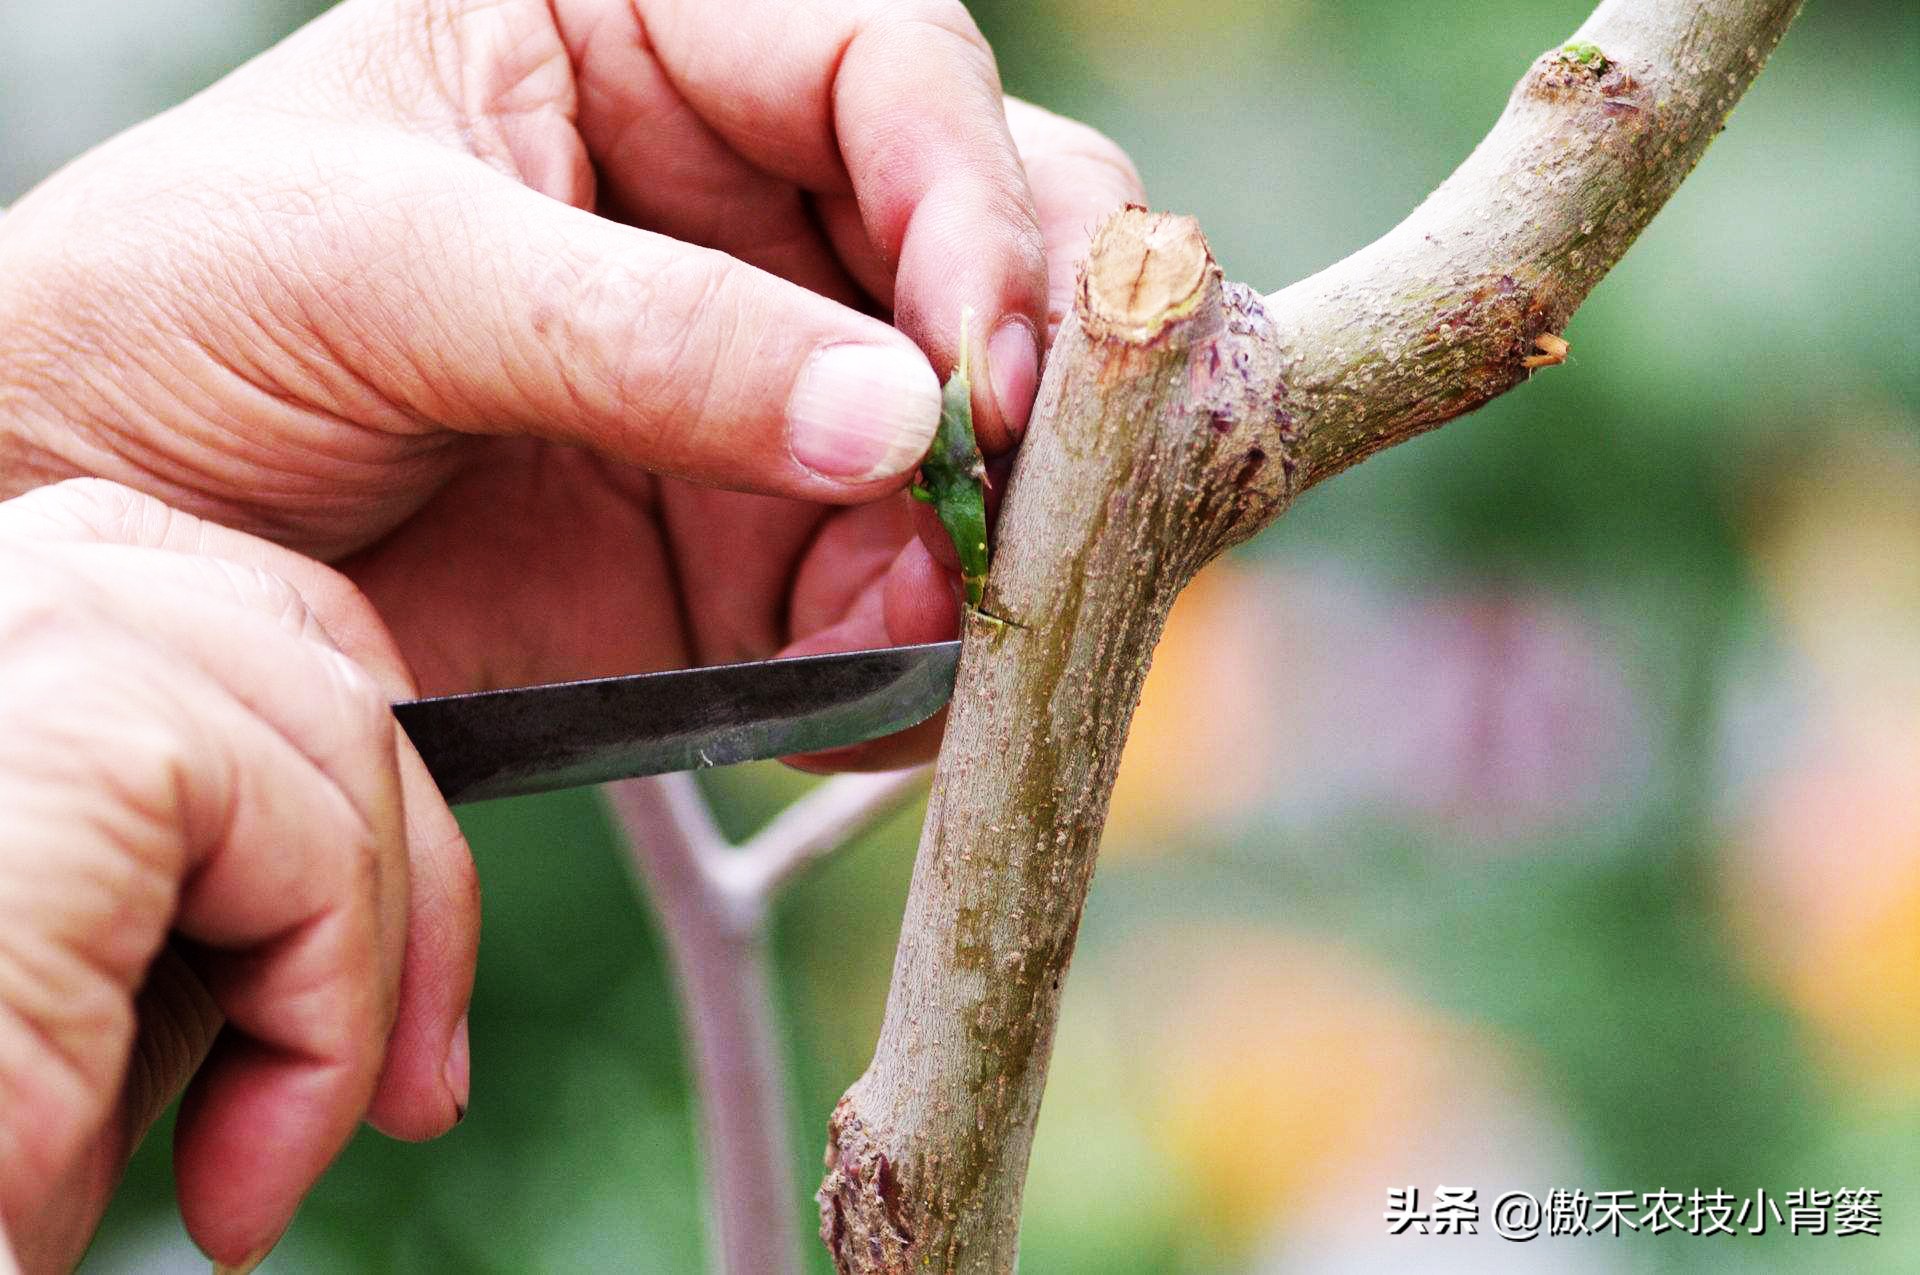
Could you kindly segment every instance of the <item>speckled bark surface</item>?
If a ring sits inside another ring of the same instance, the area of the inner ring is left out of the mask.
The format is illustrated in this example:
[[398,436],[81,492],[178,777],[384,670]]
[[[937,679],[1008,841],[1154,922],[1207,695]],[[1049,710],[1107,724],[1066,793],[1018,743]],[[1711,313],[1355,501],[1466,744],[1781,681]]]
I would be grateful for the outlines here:
[[1478,406],[1553,361],[1553,336],[1692,168],[1797,11],[1798,0],[1608,0],[1569,43],[1534,62],[1492,133],[1454,175],[1398,228],[1346,261],[1269,297],[1222,280],[1195,222],[1135,208],[1115,216],[1096,238],[1074,314],[1063,324],[1002,512],[984,610],[1008,623],[972,621],[909,895],[884,1025],[873,1062],[832,1114],[820,1233],[842,1272],[1009,1272],[1016,1263],[1021,1195],[1062,993],[1122,746],[1149,659],[1175,595],[1207,560],[1271,522],[1298,492],[1383,448]]

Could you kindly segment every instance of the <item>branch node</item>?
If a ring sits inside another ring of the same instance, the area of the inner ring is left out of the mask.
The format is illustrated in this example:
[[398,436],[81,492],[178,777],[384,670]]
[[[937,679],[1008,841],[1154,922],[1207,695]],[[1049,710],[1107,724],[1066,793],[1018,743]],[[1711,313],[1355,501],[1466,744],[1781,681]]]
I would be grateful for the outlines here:
[[1562,46],[1557,55],[1557,61],[1579,68],[1596,77],[1604,75],[1612,64],[1595,43],[1574,41]]
[[828,1172],[816,1196],[821,1216],[820,1236],[840,1272],[878,1275],[882,1272],[906,1272],[910,1267],[914,1236],[904,1220],[900,1186],[893,1166],[848,1100],[843,1098],[831,1116],[825,1160]]

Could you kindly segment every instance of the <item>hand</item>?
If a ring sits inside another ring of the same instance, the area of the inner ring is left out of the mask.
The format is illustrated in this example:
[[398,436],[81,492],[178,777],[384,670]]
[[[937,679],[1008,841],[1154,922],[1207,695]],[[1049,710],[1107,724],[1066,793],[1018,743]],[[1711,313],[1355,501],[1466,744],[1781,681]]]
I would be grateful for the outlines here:
[[88,156],[24,200],[0,227],[0,485],[95,472],[336,563],[372,597],[426,689],[437,692],[814,650],[940,639],[956,629],[953,579],[921,541],[901,488],[935,426],[937,375],[950,368],[966,308],[989,374],[975,380],[975,415],[988,453],[1011,448],[1030,410],[1040,338],[1066,307],[1075,263],[1097,218],[1140,193],[1125,156],[1090,130],[1002,97],[992,57],[957,0],[555,0],[351,0],[209,91]]
[[364,1115],[399,1136],[430,1137],[455,1123],[467,1102],[466,1009],[478,924],[471,865],[457,825],[395,723],[388,702],[412,690],[397,654],[366,601],[333,571],[253,538],[196,520],[110,483],[62,483],[0,505],[0,1270],[10,1238],[24,1270],[69,1270],[78,1260],[134,1145],[191,1075],[174,1138],[178,1198],[191,1235],[215,1259],[238,1265],[269,1246]]

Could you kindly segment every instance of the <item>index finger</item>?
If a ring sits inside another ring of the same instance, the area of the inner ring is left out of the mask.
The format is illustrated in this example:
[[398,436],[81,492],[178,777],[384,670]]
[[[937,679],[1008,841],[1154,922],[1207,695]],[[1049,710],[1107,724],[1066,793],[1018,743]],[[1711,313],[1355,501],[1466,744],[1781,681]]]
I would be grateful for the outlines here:
[[[1046,278],[1043,239],[1024,171],[1007,126],[998,71],[991,50],[959,0],[751,0],[728,7],[722,22],[711,7],[643,0],[637,6],[664,71],[687,101],[736,151],[760,167],[824,196],[853,191],[869,247],[892,274],[894,321],[920,344],[943,372],[957,360],[963,312],[972,311],[971,346],[988,374],[975,378],[975,425],[987,451],[1005,450],[1025,427],[1037,382],[1040,334],[1046,330]],[[574,0],[573,8],[591,7],[603,0]]]

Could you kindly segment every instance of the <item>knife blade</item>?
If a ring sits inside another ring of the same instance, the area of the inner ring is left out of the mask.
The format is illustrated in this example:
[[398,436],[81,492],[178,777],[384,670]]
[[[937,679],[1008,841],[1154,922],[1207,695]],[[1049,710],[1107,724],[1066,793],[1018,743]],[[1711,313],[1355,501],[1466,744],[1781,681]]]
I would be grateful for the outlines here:
[[396,703],[392,709],[450,804],[545,792],[621,779],[839,748],[894,733],[931,717],[951,697],[961,643],[951,642],[770,660],[428,698]]

